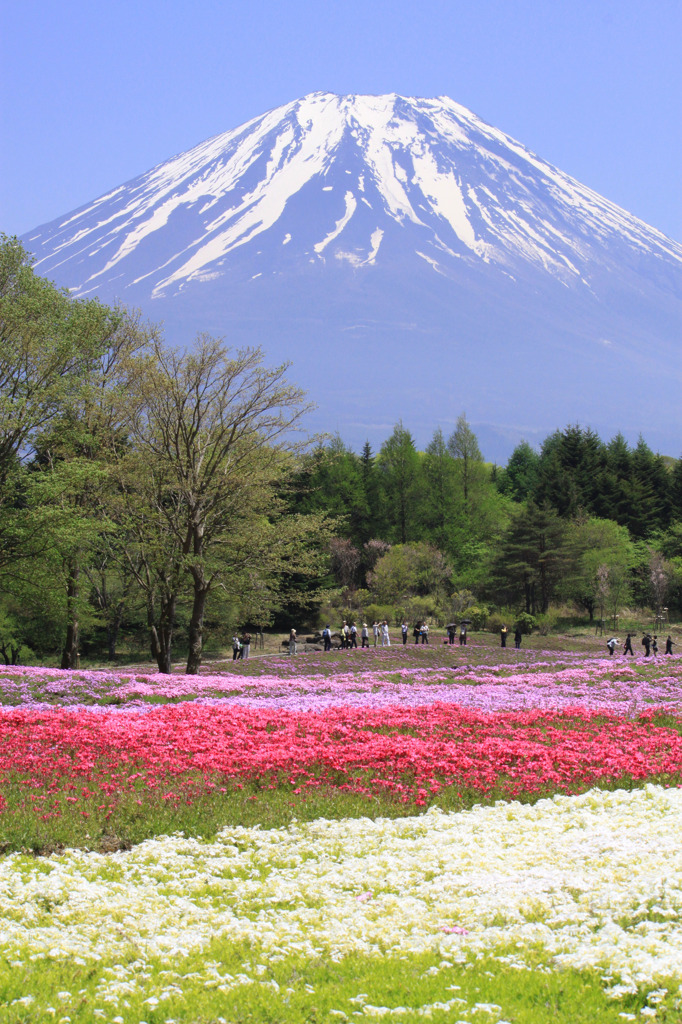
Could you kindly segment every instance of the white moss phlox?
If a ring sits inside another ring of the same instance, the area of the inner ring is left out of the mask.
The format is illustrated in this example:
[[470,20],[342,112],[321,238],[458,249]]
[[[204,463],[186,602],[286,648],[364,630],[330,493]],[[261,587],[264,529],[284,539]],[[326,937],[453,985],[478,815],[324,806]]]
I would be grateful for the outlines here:
[[[11,854],[0,863],[0,950],[8,957],[61,957],[102,962],[101,996],[130,991],[136,970],[153,956],[178,966],[178,956],[206,948],[216,936],[257,944],[267,957],[394,953],[493,951],[516,946],[519,958],[530,945],[543,948],[552,962],[578,968],[600,967],[626,990],[667,977],[682,978],[682,791],[650,786],[630,793],[593,791],[578,797],[556,797],[531,806],[512,803],[449,814],[437,812],[394,820],[321,820],[280,829],[226,828],[213,843],[173,836],[146,842],[131,851],[105,855],[73,851],[43,859]],[[134,947],[140,960],[123,968],[115,959]]]

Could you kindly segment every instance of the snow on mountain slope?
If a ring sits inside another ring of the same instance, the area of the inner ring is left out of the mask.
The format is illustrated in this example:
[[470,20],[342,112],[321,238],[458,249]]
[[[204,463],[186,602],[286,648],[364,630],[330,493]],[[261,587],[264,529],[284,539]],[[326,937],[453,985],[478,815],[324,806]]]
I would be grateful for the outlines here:
[[[550,414],[595,421],[595,402],[604,429],[645,430],[656,409],[672,419],[669,445],[679,434],[679,344],[682,327],[682,247],[544,161],[452,100],[316,93],[269,112],[161,164],[62,219],[29,233],[23,241],[37,257],[37,271],[70,287],[77,296],[97,295],[138,305],[179,337],[206,328],[242,343],[263,344],[269,356],[293,358],[295,375],[315,393],[316,377],[304,368],[311,357],[343,347],[361,361],[367,348],[408,359],[416,344],[428,361],[472,356],[490,365],[509,364],[512,351],[523,357],[525,376],[514,370],[516,398],[471,386],[457,399],[445,388],[434,412],[444,420],[465,406],[490,421],[493,406],[497,431],[539,429]],[[613,374],[614,358],[626,384],[665,366],[655,386],[665,397],[648,407],[635,386],[628,413],[606,407],[594,379]],[[328,409],[340,430],[363,429],[368,396],[350,384]],[[409,407],[418,405],[398,376],[389,379],[374,419],[410,418]],[[551,396],[569,371],[575,381],[575,393]]]

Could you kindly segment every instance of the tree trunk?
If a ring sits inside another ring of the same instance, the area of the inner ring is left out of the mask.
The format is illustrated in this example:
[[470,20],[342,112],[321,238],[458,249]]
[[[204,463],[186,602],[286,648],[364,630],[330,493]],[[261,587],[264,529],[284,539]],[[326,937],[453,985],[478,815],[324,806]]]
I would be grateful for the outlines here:
[[206,602],[210,586],[204,581],[203,576],[194,577],[194,596],[191,617],[189,627],[189,650],[186,670],[186,674],[197,674],[201,664],[203,645],[203,622]]
[[148,604],[147,613],[150,632],[150,642],[152,657],[156,660],[159,673],[170,674],[172,670],[171,652],[173,629],[175,616],[176,598],[174,594],[161,600],[161,606],[158,625],[155,620],[153,604]]
[[118,636],[123,615],[123,602],[119,602],[116,608],[112,621],[107,623],[107,634],[108,660],[115,661],[116,657],[116,649]]
[[79,625],[77,609],[77,603],[79,594],[78,567],[73,561],[68,567],[69,574],[67,584],[67,623],[66,640],[61,659],[61,669],[72,669],[77,667],[79,632]]

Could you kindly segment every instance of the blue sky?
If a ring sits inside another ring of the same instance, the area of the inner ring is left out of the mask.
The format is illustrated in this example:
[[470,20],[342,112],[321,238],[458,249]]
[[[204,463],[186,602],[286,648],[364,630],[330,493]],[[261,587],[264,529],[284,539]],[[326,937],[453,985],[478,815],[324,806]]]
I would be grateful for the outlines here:
[[69,211],[173,155],[273,107],[318,89],[342,93],[398,93],[421,96],[448,95],[573,176],[674,238],[682,241],[682,0],[262,0],[27,0],[6,2],[0,19],[0,230],[19,234]]

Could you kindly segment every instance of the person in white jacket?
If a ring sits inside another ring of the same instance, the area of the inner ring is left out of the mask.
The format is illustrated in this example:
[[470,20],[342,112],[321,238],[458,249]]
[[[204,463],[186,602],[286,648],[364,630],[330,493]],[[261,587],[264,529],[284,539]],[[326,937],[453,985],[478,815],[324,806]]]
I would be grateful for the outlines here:
[[385,619],[381,627],[381,642],[382,646],[390,646],[390,641],[388,624]]

